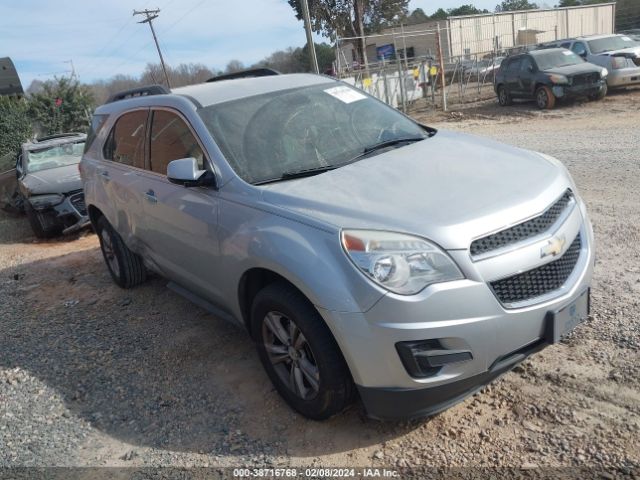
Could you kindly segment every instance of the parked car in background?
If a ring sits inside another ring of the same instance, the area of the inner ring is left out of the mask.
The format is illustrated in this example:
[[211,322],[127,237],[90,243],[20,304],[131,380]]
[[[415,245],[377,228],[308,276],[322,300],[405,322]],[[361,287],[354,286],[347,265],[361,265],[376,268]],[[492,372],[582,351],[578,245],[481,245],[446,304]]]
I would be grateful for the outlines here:
[[640,29],[629,29],[631,30],[627,30],[619,32],[618,33],[628,36],[639,43],[640,43]]
[[505,106],[511,104],[513,99],[533,99],[540,109],[550,109],[555,106],[556,100],[579,97],[587,97],[593,100],[599,100],[605,97],[607,90],[606,78],[608,73],[607,69],[587,62],[569,50],[561,48],[552,48],[537,50],[509,57],[503,61],[496,76],[495,89],[500,105]]
[[488,79],[493,79],[493,74],[500,66],[505,57],[503,55],[492,59],[483,59],[476,62],[471,62],[465,66],[464,75],[465,79],[471,79],[480,81],[484,81]]
[[71,233],[90,225],[86,212],[81,181],[78,169],[87,135],[79,133],[64,133],[41,138],[35,141],[25,143],[17,155],[4,157],[0,165],[0,190],[2,204],[5,209],[24,211],[36,236],[40,238],[49,238],[61,233]]
[[631,36],[619,34],[608,34],[579,37],[572,39],[562,40],[546,43],[544,47],[557,47],[569,49],[589,62],[606,68],[609,73],[607,80],[608,87],[622,87],[640,84],[640,42],[634,40]]
[[168,90],[156,87],[124,92],[96,110],[90,140],[80,166],[89,214],[98,236],[108,272],[119,286],[129,289],[143,282],[149,269],[169,279],[172,289],[203,307],[249,330],[267,375],[290,406],[309,418],[323,419],[344,409],[358,392],[370,417],[407,418],[434,414],[467,397],[538,350],[557,341],[586,317],[594,261],[593,234],[585,207],[566,168],[553,157],[475,137],[426,127],[357,89],[325,76],[294,74],[231,79],[218,77],[207,83]]

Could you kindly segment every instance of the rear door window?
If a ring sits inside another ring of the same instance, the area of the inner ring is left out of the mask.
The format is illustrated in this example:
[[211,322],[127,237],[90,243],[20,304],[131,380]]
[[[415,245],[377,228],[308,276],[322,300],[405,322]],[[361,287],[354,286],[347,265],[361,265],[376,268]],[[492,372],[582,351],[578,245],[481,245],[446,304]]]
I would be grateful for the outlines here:
[[204,154],[197,140],[189,127],[181,117],[174,113],[163,110],[154,110],[151,128],[150,149],[150,165],[151,171],[164,175],[167,173],[167,166],[171,161],[191,157],[195,158],[198,162],[199,168],[204,170]]
[[122,164],[139,168],[144,168],[145,146],[145,142],[148,114],[148,110],[137,110],[123,115],[117,120],[110,133],[104,146],[103,151],[104,158]]

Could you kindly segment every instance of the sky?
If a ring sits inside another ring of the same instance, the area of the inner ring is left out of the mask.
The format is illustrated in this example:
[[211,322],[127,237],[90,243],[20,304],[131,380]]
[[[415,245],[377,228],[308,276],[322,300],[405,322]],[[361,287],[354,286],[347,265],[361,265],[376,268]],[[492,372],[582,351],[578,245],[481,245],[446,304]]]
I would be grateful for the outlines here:
[[[9,56],[14,61],[25,90],[34,79],[45,80],[70,73],[72,60],[76,75],[84,82],[108,78],[118,73],[138,76],[147,63],[158,63],[158,57],[148,25],[136,23],[143,17],[133,17],[133,9],[160,8],[161,12],[154,24],[165,60],[170,66],[185,63],[202,63],[210,68],[223,69],[230,60],[237,59],[247,64],[255,63],[277,50],[305,45],[306,40],[302,23],[298,21],[286,0],[100,0],[21,0],[17,1],[3,0],[0,4],[0,57]],[[420,7],[429,15],[439,8],[447,9],[471,2],[477,7],[493,10],[498,0],[411,0],[410,9]],[[322,37],[316,36],[316,41],[323,41]]]

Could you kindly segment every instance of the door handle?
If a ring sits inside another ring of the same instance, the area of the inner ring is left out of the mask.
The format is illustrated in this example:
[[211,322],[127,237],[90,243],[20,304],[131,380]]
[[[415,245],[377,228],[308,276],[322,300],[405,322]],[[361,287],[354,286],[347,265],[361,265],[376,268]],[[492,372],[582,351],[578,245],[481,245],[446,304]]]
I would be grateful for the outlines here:
[[107,182],[111,180],[110,179],[109,172],[105,170],[101,170],[100,172],[99,170],[99,175],[101,176],[103,180]]
[[157,199],[154,191],[150,189],[145,194],[146,199],[151,203],[157,203]]

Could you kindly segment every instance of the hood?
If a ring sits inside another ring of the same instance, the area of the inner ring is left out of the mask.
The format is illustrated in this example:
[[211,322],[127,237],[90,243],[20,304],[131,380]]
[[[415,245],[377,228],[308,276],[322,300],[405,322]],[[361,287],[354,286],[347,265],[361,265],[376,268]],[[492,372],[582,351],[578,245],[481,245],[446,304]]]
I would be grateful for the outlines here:
[[600,74],[602,70],[602,67],[586,62],[575,65],[571,65],[562,67],[555,67],[550,69],[544,70],[544,73],[550,73],[563,75],[568,76],[591,73],[596,73]]
[[371,157],[335,170],[311,177],[275,183],[263,187],[263,201],[340,228],[382,229],[419,235],[434,241],[446,249],[466,249],[474,238],[521,221],[544,210],[568,188],[570,180],[562,167],[545,159],[539,154],[469,135],[440,130],[434,137]]
[[640,56],[640,45],[636,45],[636,46],[618,50],[607,52],[602,53],[601,55],[610,56],[614,56],[621,55],[629,57],[627,58],[632,58],[636,56]]
[[66,166],[43,170],[32,173],[27,173],[25,177],[20,180],[21,185],[28,195],[57,193],[64,194],[74,190],[78,190],[82,189],[82,185],[78,168],[78,164],[75,164]]

